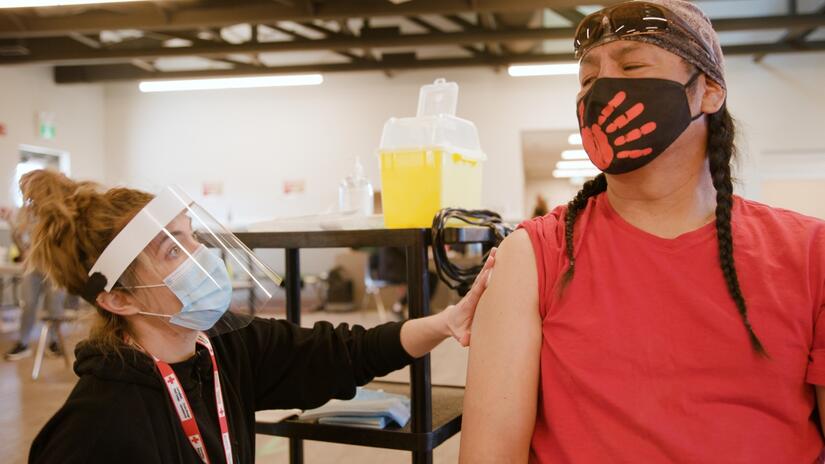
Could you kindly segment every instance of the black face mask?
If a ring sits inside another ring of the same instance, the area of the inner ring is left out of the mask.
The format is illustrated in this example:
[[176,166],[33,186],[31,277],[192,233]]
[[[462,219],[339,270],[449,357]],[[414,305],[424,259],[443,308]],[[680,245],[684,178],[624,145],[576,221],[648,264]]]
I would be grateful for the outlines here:
[[609,174],[623,174],[643,167],[661,154],[685,131],[692,121],[699,118],[703,112],[692,118],[686,91],[695,81],[700,73],[696,72],[685,85],[675,81],[653,78],[597,78],[591,88],[578,102],[578,114],[583,146],[594,166]]

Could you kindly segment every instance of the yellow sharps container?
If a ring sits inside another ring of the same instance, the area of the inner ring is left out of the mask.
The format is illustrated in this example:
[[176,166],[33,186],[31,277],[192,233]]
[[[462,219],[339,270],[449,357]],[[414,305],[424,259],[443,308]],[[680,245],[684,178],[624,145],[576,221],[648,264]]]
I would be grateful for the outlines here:
[[455,116],[459,88],[456,83],[438,79],[433,84],[423,86],[420,93],[417,117],[392,118],[385,123],[379,150],[381,177],[382,204],[385,226],[389,228],[407,228],[430,227],[434,216],[441,208],[450,207],[477,209],[481,207],[482,166],[486,158],[480,147],[478,132],[473,123]]

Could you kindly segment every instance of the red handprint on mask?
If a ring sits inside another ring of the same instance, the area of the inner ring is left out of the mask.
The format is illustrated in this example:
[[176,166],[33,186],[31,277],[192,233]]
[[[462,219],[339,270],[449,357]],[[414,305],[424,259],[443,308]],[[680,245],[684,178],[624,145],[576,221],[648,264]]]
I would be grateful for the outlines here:
[[[579,103],[578,112],[582,136],[583,147],[597,167],[602,170],[606,169],[614,159],[614,147],[620,147],[653,132],[656,128],[656,122],[648,122],[615,138],[611,144],[607,134],[612,134],[625,126],[644,112],[644,107],[643,103],[637,103],[624,113],[619,115],[604,127],[606,121],[613,113],[626,99],[625,91],[618,91],[602,110],[595,124],[587,127],[584,122],[584,102]],[[615,153],[615,158],[637,158],[651,154],[653,149],[649,147],[644,149],[630,150],[625,150]]]

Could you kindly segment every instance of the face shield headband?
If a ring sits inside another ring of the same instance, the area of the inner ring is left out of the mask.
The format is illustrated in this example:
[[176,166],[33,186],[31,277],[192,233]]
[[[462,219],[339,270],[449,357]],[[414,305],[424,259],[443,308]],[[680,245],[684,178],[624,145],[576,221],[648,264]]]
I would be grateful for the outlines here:
[[176,244],[191,265],[198,268],[199,273],[209,277],[213,259],[202,259],[214,253],[183,247],[167,228],[168,224],[183,213],[191,217],[200,241],[222,254],[237,275],[248,280],[257,291],[261,305],[271,297],[272,287],[281,285],[283,279],[257,258],[239,239],[198,205],[180,187],[167,187],[146,205],[115,237],[106,247],[90,270],[86,284],[80,296],[93,305],[101,292],[119,288],[118,281],[133,262],[155,238],[162,234]]

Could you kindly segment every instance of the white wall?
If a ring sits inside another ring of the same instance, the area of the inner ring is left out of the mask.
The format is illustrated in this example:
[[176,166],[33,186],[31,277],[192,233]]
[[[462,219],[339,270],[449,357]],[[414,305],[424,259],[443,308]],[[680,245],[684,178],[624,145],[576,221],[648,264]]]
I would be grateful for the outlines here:
[[[391,116],[407,116],[415,113],[419,86],[441,75],[460,83],[459,115],[477,123],[489,161],[485,167],[484,204],[518,218],[522,210],[522,176],[520,131],[527,128],[572,127],[576,79],[571,76],[545,80],[518,80],[479,69],[405,73],[391,79],[379,74],[328,75],[323,86],[301,88],[244,90],[167,94],[140,94],[133,83],[107,87],[107,150],[112,156],[107,173],[110,180],[150,186],[189,176],[197,190],[203,180],[224,179],[226,196],[232,198],[234,218],[241,220],[319,212],[336,201],[338,180],[351,170],[355,155],[360,155],[374,184],[379,182],[377,159],[375,155],[384,122]],[[303,179],[307,181],[307,193],[301,198],[287,198],[280,192],[283,179]]]
[[[728,60],[727,70],[730,108],[744,136],[740,144],[742,158],[739,173],[745,195],[763,201],[761,185],[764,180],[774,177],[777,162],[783,157],[787,163],[783,168],[788,171],[798,171],[804,177],[812,177],[808,171],[813,163],[825,167],[825,98],[825,54],[821,53],[803,54],[770,55],[760,64],[755,64],[749,59],[744,57]],[[820,158],[819,162],[808,157],[802,163],[797,158],[801,155],[813,155]],[[825,171],[814,177],[825,178]],[[810,209],[808,205],[800,205],[799,209]],[[819,198],[811,197],[810,201],[820,202]]]
[[[6,125],[8,135],[0,136],[0,205],[8,205],[10,201],[11,183],[15,167],[19,159],[18,146],[22,144],[51,148],[70,152],[72,174],[78,177],[102,181],[104,177],[104,94],[102,85],[57,86],[53,82],[51,68],[43,67],[10,67],[0,69],[0,123]],[[56,134],[55,139],[46,141],[38,138],[36,114],[41,111],[47,111],[55,114]]]
[[[384,121],[391,116],[409,116],[415,111],[418,87],[441,75],[461,84],[458,115],[476,122],[489,160],[485,168],[484,205],[516,218],[524,211],[524,185],[520,149],[520,131],[527,129],[575,129],[574,108],[577,80],[574,76],[517,79],[485,69],[413,71],[389,78],[379,74],[330,74],[320,87],[220,91],[164,94],[139,94],[136,83],[109,85],[106,90],[106,149],[109,156],[106,166],[107,180],[150,188],[182,180],[192,190],[198,191],[203,181],[222,180],[235,222],[320,212],[335,203],[337,181],[350,170],[355,156],[361,156],[375,185],[379,182],[377,162],[374,155]],[[729,106],[743,128],[742,192],[751,197],[759,197],[759,157],[763,151],[786,147],[809,150],[825,147],[821,133],[825,115],[825,95],[820,86],[825,73],[824,54],[769,55],[762,64],[754,64],[749,57],[735,57],[728,61]],[[283,180],[306,179],[307,192],[301,196],[286,197],[281,192]]]

